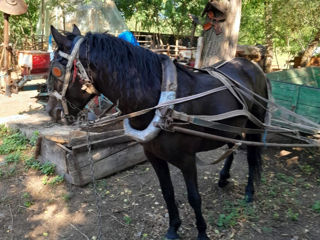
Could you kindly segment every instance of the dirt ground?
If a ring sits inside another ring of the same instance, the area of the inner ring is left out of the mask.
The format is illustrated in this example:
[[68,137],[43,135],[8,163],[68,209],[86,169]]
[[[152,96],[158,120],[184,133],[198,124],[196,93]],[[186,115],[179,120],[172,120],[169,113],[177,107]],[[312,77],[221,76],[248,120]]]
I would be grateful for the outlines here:
[[[5,163],[5,156],[0,156],[0,166],[3,174],[0,174],[0,240],[23,239],[78,239],[97,239],[99,228],[97,212],[101,212],[102,239],[110,240],[131,239],[155,240],[162,239],[168,226],[168,215],[155,173],[148,162],[136,166],[107,178],[97,181],[97,187],[100,199],[95,196],[92,184],[82,188],[73,186],[65,182],[58,184],[47,184],[49,178],[35,170],[27,169],[22,161],[14,165]],[[199,187],[201,192],[203,213],[208,225],[208,234],[210,239],[259,240],[320,240],[320,150],[311,150],[274,148],[263,150],[264,172],[260,185],[256,188],[255,201],[251,205],[243,202],[247,173],[247,168],[245,150],[239,150],[235,157],[230,184],[221,190],[217,185],[219,171],[224,163],[198,168]],[[188,203],[182,175],[176,168],[172,167],[171,174],[182,221],[180,232],[181,239],[196,239],[196,233],[194,214]],[[15,94],[1,110],[0,118],[32,110],[43,111],[33,102],[29,108],[30,94],[17,96],[25,100],[18,101],[22,106],[13,105]],[[198,155],[202,160],[209,161],[218,157],[222,150],[215,150]],[[33,149],[29,147],[26,154],[32,154]],[[0,95],[1,103],[6,100]]]

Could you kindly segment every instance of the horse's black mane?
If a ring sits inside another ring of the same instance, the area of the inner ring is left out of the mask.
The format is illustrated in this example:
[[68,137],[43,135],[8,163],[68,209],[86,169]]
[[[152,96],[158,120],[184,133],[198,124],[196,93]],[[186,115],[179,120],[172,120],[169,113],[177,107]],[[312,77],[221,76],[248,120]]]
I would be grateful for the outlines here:
[[[89,60],[91,70],[98,75],[96,79],[99,79],[100,88],[112,87],[112,89],[119,89],[121,92],[126,94],[129,99],[138,98],[140,94],[149,94],[152,92],[160,90],[161,78],[162,74],[161,67],[161,56],[141,47],[133,45],[123,40],[106,33],[92,33],[88,32],[85,36],[86,53],[81,54],[87,54],[86,58]],[[108,81],[105,81],[107,75]],[[110,84],[107,86],[103,84]]]

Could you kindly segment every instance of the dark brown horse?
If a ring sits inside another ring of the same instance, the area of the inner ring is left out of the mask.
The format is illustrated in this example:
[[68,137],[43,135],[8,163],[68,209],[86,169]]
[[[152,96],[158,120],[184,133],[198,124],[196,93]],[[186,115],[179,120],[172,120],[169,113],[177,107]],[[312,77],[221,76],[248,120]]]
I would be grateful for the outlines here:
[[[79,49],[79,59],[89,76],[95,88],[113,102],[118,102],[120,108],[124,114],[151,107],[156,105],[160,96],[162,76],[161,61],[168,56],[159,55],[141,47],[133,46],[129,43],[108,34],[99,34],[87,33]],[[224,142],[211,141],[198,137],[177,133],[162,131],[157,137],[149,142],[143,144],[144,150],[158,177],[164,198],[166,202],[169,214],[169,228],[166,235],[166,239],[175,239],[179,237],[177,232],[181,222],[175,200],[174,191],[169,172],[168,162],[181,170],[184,177],[187,189],[189,202],[195,213],[199,240],[208,239],[206,232],[206,224],[202,215],[201,204],[201,198],[199,194],[197,180],[196,153],[224,146]],[[178,111],[193,115],[214,115],[242,108],[239,102],[227,89],[195,100],[175,105],[174,109]],[[242,85],[265,98],[268,98],[267,81],[261,69],[246,59],[236,58],[221,67],[222,71]],[[221,86],[221,82],[217,79],[204,72],[194,72],[176,62],[178,88],[176,92],[177,98],[188,96]],[[77,77],[69,84],[66,94],[69,110],[69,115],[76,116],[79,112],[93,96],[82,89],[83,81]],[[247,201],[252,201],[254,190],[253,181],[259,179],[261,170],[261,159],[260,148],[250,145],[247,149],[247,159],[249,167],[249,178],[245,193]],[[70,54],[74,45],[80,33],[76,26],[72,33],[62,34],[52,27],[52,33],[58,47],[55,59],[59,64],[66,65],[67,60],[57,54],[58,50]],[[141,116],[130,119],[131,126],[140,130],[145,129],[154,115],[154,111]],[[251,128],[256,126],[243,115],[219,122],[234,126]],[[265,118],[265,110],[257,105],[247,96],[245,100],[249,111],[257,118],[263,122]],[[241,137],[236,134],[223,131],[214,130],[203,127],[188,125],[189,129],[235,138]],[[233,157],[231,154],[220,174],[219,186],[226,186]],[[59,102],[51,96],[48,112],[56,118],[55,110]],[[246,140],[261,141],[261,134],[247,134]],[[56,91],[61,92],[63,83],[55,78],[53,87]]]

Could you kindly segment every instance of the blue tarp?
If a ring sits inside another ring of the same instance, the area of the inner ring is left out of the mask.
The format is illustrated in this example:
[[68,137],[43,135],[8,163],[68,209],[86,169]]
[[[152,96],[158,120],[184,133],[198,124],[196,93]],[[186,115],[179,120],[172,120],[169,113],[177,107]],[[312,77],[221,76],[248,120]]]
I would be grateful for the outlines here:
[[121,39],[125,40],[129,42],[135,46],[139,46],[139,44],[133,34],[129,31],[125,31],[121,33],[117,36]]

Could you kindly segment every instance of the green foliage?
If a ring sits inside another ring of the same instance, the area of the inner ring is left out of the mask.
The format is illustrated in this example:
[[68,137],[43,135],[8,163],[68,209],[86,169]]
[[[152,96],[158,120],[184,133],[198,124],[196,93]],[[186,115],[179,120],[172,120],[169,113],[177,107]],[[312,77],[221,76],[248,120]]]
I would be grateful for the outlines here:
[[49,178],[46,174],[42,179],[43,180],[41,180],[43,185],[47,185],[49,180]]
[[305,49],[308,44],[314,37],[320,26],[320,1],[300,0],[289,0],[285,1],[281,0],[243,0],[242,7],[242,14],[239,40],[240,44],[266,44],[266,23],[265,8],[266,4],[271,4],[272,8],[271,23],[270,23],[274,47],[283,52],[289,53],[294,55]]
[[0,138],[2,138],[9,135],[10,133],[10,131],[5,125],[1,124],[0,125]]
[[233,211],[228,214],[220,214],[217,222],[217,226],[220,227],[231,227],[235,225],[236,225],[238,217],[238,213],[235,211]]
[[304,174],[311,175],[315,169],[313,169],[315,168],[307,164],[303,164],[305,165],[299,165],[299,167]]
[[130,225],[132,221],[131,217],[127,215],[126,214],[123,218],[124,222],[128,225]]
[[7,164],[12,163],[16,163],[20,161],[21,157],[21,152],[17,151],[19,152],[15,152],[8,154],[10,155],[5,156],[5,161]]
[[51,185],[53,185],[51,186],[60,184],[64,181],[64,177],[59,175],[58,175],[54,177],[48,182],[50,186]]
[[6,176],[9,176],[7,177],[12,176],[16,173],[16,164],[13,165],[13,166],[9,168],[8,173],[7,171]]
[[12,152],[17,151],[25,150],[27,147],[28,140],[27,139],[21,132],[16,132],[11,135],[5,136],[1,145],[0,146],[0,154],[8,154]]
[[49,175],[53,175],[55,171],[55,165],[49,162],[47,162],[41,165],[39,170],[40,170],[42,174],[44,174],[48,176]]
[[218,221],[217,219],[216,225],[219,227],[223,227],[225,228],[232,227],[238,224],[240,218],[241,219],[246,219],[251,218],[255,215],[254,208],[250,205],[247,204],[246,201],[242,200],[238,200],[238,201],[234,203],[230,202],[226,202],[226,206],[224,208],[224,213],[219,214]]
[[23,205],[27,208],[28,208],[33,205],[33,200],[32,202],[31,196],[28,192],[24,192],[26,193],[23,193],[22,198],[24,202]]
[[294,177],[286,175],[286,174],[281,173],[277,173],[276,176],[276,178],[280,181],[285,182],[291,184],[293,184],[295,181]]
[[312,207],[313,211],[314,211],[318,213],[320,213],[320,201],[316,201],[313,205]]
[[30,158],[27,158],[24,162],[26,168],[29,169],[40,170],[41,166],[40,162],[38,161],[33,157],[28,157]]
[[34,131],[32,134],[31,139],[30,137],[29,143],[33,146],[35,146],[38,140],[40,132],[39,134],[39,131]]
[[[39,15],[40,0],[25,0],[28,6],[28,10],[25,14],[17,16],[11,16],[9,20],[10,22],[10,41],[13,45],[15,50],[17,48],[22,49],[26,42],[34,41],[34,35]],[[3,24],[0,24],[0,42],[3,42]],[[3,14],[0,14],[0,23],[4,22],[3,21]]]
[[189,13],[198,16],[200,16],[203,9],[208,0],[164,0],[166,1],[158,0],[152,0],[154,1],[146,0],[115,0],[116,5],[122,13],[131,30],[168,33],[172,33],[176,36],[181,35],[190,35],[192,24],[188,16]]
[[[274,47],[282,52],[296,54],[305,49],[308,44],[314,37],[320,26],[320,1],[300,0],[289,0],[285,1],[281,0],[242,0],[242,12],[241,25],[239,37],[239,43],[249,45],[262,44],[266,44],[266,27],[271,26],[272,38]],[[116,5],[121,12],[131,30],[171,33],[176,36],[181,35],[190,35],[192,27],[191,21],[188,17],[189,12],[199,18],[208,0],[115,0]],[[41,8],[41,0],[26,0],[28,7],[28,12],[20,16],[10,16],[11,35],[10,33],[11,41],[15,49],[23,48],[26,42],[35,42],[35,31]],[[74,1],[64,0],[51,0],[46,2],[46,8],[51,9],[57,6],[64,12],[74,11]],[[272,6],[271,21],[266,24],[265,8],[267,3]],[[3,42],[3,24],[0,24],[0,42]],[[200,25],[198,28],[198,35],[202,34]],[[83,0],[85,4],[94,0]],[[0,13],[0,22],[3,22],[3,17]]]
[[292,212],[294,211],[290,208],[287,210],[287,218],[293,221],[298,221],[299,213]]
[[68,193],[66,193],[62,195],[62,197],[65,202],[69,202],[71,200],[72,196],[72,194]]

